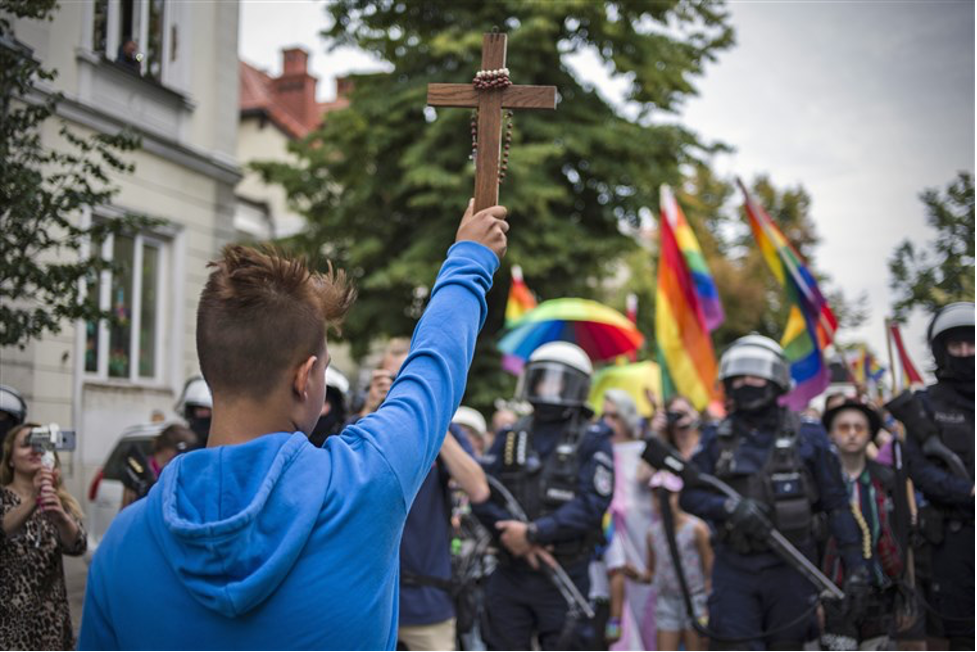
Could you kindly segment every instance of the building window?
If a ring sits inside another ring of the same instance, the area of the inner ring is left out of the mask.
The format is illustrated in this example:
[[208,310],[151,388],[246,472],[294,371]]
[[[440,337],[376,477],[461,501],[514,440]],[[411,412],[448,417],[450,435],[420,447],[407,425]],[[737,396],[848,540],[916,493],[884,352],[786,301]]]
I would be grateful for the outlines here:
[[133,381],[158,381],[161,376],[161,320],[164,314],[162,282],[165,276],[166,244],[162,241],[147,235],[140,234],[133,236],[114,236],[99,245],[103,257],[120,266],[116,273],[104,272],[88,280],[88,301],[97,301],[101,309],[110,311],[114,319],[86,323],[86,342],[85,371],[94,377]]
[[147,31],[145,50],[144,74],[157,82],[161,80],[163,60],[164,8],[164,0],[148,0]]
[[108,22],[108,0],[95,0],[93,9],[94,13],[93,20],[93,29],[92,46],[94,51],[101,53],[105,53],[107,48]]
[[166,23],[166,0],[95,0],[93,4],[92,46],[93,50],[133,73],[160,82],[162,78],[166,44],[164,38]]

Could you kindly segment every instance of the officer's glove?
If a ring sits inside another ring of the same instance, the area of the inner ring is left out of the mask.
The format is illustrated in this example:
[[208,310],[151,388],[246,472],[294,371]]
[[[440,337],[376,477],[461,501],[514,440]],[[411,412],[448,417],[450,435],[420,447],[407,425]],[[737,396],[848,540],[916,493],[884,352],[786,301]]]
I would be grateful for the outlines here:
[[737,500],[727,501],[725,507],[727,514],[727,523],[736,532],[756,540],[765,540],[772,530],[773,526],[768,516],[770,510],[765,504],[750,498],[741,498]]

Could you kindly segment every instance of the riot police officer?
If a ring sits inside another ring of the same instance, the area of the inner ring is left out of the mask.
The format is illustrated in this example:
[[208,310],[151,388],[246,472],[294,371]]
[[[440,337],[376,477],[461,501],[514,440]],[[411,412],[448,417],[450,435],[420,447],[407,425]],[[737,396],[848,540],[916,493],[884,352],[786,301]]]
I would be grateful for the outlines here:
[[937,616],[937,623],[931,620],[928,635],[948,638],[952,649],[974,649],[974,446],[975,304],[961,302],[947,305],[936,313],[929,326],[928,339],[936,364],[936,383],[914,395],[923,411],[918,419],[907,418],[893,410],[903,421],[907,429],[906,455],[910,476],[927,501],[920,510],[920,531],[930,548],[932,580],[928,597]]
[[205,380],[200,375],[188,379],[175,408],[178,414],[184,418],[189,428],[198,436],[198,447],[206,447],[211,423],[213,404],[212,394]]
[[21,394],[15,389],[6,385],[0,385],[0,443],[1,445],[7,433],[15,427],[25,422],[27,411],[27,406]]
[[790,368],[779,345],[767,337],[752,335],[737,339],[722,356],[719,374],[732,410],[726,420],[704,429],[700,446],[692,461],[703,472],[716,476],[734,488],[742,497],[738,502],[698,487],[687,487],[681,495],[682,508],[711,522],[716,531],[715,559],[709,604],[709,629],[716,634],[712,648],[737,647],[748,649],[800,649],[804,641],[814,638],[813,616],[814,586],[766,546],[766,538],[774,526],[810,559],[816,554],[815,520],[818,513],[825,513],[848,575],[847,590],[857,593],[868,591],[868,580],[840,466],[820,424],[802,420],[777,402],[791,387]]
[[522,506],[530,522],[522,522],[493,499],[474,506],[474,511],[485,526],[500,538],[500,565],[489,579],[486,590],[486,610],[489,622],[486,640],[491,649],[529,650],[534,632],[542,649],[569,649],[580,644],[585,623],[575,623],[569,603],[541,566],[549,553],[559,562],[584,597],[589,590],[588,565],[601,536],[601,519],[610,502],[614,485],[610,430],[604,425],[591,424],[592,412],[584,405],[589,393],[592,365],[584,350],[567,342],[553,342],[539,347],[531,356],[517,386],[517,397],[533,405],[533,413],[500,433],[482,460],[487,473],[499,479]]
[[329,365],[325,371],[326,392],[324,403],[318,420],[309,436],[310,442],[317,447],[321,447],[329,436],[339,433],[344,426],[348,417],[347,412],[347,397],[349,390],[349,382],[346,376]]

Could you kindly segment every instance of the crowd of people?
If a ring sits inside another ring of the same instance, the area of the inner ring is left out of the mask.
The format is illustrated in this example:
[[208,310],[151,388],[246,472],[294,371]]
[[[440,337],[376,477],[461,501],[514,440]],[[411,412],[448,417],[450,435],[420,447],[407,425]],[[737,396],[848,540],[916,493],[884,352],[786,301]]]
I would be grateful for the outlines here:
[[[724,352],[718,370],[726,401],[722,413],[701,413],[683,396],[671,396],[652,414],[640,414],[634,397],[622,388],[605,391],[601,405],[589,406],[593,362],[570,342],[550,342],[532,352],[513,397],[501,397],[491,418],[460,404],[486,305],[485,296],[506,246],[505,210],[498,206],[474,214],[469,206],[412,340],[392,340],[360,393],[330,365],[325,327],[341,320],[356,296],[342,273],[317,274],[298,262],[239,246],[226,248],[200,298],[197,339],[202,377],[189,382],[180,403],[185,421],[165,427],[147,455],[134,449],[126,459],[124,505],[91,563],[79,644],[82,649],[159,648],[393,649],[662,649],[974,649],[974,304],[951,304],[934,315],[929,333],[938,382],[883,407],[859,395],[828,396],[824,410],[794,414],[780,400],[791,388],[790,367],[778,343],[755,334],[739,339]],[[32,442],[26,404],[11,387],[0,390],[2,532],[0,536],[0,647],[7,649],[70,649],[74,646],[61,555],[80,555],[87,549],[82,509],[64,489],[56,456],[52,465]]]

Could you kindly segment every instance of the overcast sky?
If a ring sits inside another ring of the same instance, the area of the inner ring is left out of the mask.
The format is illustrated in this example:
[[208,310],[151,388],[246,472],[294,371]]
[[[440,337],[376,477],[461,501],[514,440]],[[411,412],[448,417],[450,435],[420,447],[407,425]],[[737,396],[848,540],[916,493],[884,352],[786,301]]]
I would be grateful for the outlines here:
[[[839,341],[866,340],[884,359],[883,321],[890,301],[886,260],[906,236],[920,243],[931,238],[918,194],[926,187],[944,187],[959,170],[974,171],[975,131],[974,2],[798,2],[784,2],[732,2],[730,8],[738,45],[721,55],[698,84],[700,95],[687,103],[679,119],[707,140],[721,140],[737,150],[713,161],[720,174],[738,174],[746,180],[766,172],[778,187],[801,184],[812,197],[812,215],[822,241],[815,255],[815,265],[851,298],[866,295],[870,318],[863,328],[839,333]],[[346,49],[327,54],[319,32],[327,24],[321,2],[267,2],[247,0],[241,10],[240,52],[243,59],[275,75],[281,71],[280,48],[298,44],[312,51],[311,67],[320,80],[320,100],[334,97],[334,76],[348,72],[376,70],[383,64],[358,51]],[[608,81],[593,59],[583,55],[571,63],[615,102],[620,88]],[[915,315],[906,334],[918,366],[929,368],[929,356],[924,344],[926,317]]]

